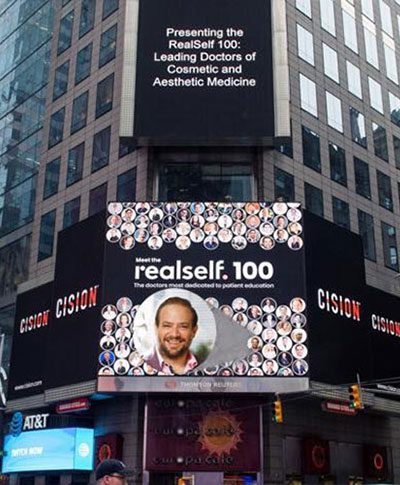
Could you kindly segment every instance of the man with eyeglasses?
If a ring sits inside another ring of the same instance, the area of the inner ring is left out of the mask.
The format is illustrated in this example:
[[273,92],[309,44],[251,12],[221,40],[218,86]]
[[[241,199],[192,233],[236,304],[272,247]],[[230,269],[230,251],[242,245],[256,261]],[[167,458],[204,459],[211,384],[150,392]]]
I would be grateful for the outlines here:
[[95,473],[96,485],[123,485],[128,484],[128,478],[133,476],[133,472],[125,467],[124,463],[118,460],[114,459],[106,459],[100,463],[96,469]]

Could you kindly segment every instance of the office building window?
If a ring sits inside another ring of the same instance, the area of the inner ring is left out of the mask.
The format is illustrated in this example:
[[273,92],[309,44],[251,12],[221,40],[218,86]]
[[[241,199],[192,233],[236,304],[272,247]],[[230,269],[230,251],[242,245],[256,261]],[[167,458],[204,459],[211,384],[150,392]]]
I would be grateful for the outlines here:
[[349,92],[361,99],[362,99],[362,91],[361,80],[360,69],[350,62],[346,61],[347,74],[348,82],[348,88]]
[[84,157],[84,150],[85,146],[84,142],[69,150],[68,156],[67,171],[67,176],[66,185],[67,187],[75,183],[80,180],[81,180],[83,171]]
[[374,225],[373,217],[369,214],[362,211],[363,210],[358,210],[358,217],[359,233],[361,237],[363,245],[364,255],[365,258],[376,262],[376,250],[375,246]]
[[391,180],[389,176],[385,174],[378,170],[377,171],[377,182],[378,190],[379,204],[388,210],[393,212],[393,202],[392,193]]
[[388,153],[388,149],[386,132],[385,128],[375,123],[372,123],[373,138],[374,144],[374,149],[375,155],[387,162],[389,161]]
[[397,169],[400,169],[400,138],[397,137],[393,135],[394,156],[395,158],[395,165]]
[[75,84],[78,84],[89,76],[91,72],[92,52],[92,42],[82,49],[77,53],[76,61],[75,78]]
[[339,84],[339,78],[338,59],[337,52],[333,49],[324,43],[323,44],[323,50],[324,70],[324,74]]
[[100,82],[99,82],[97,86],[96,107],[96,119],[112,109],[113,99],[114,74],[111,74]]
[[334,4],[333,0],[320,0],[320,5],[321,27],[334,36],[336,36],[335,23],[335,19]]
[[373,0],[361,0],[361,5],[362,13],[366,16],[371,20],[374,21],[374,15],[373,4]]
[[381,17],[381,23],[383,31],[389,35],[391,37],[393,37],[393,30],[391,14],[391,10],[388,4],[386,4],[383,0],[379,0],[379,4]]
[[55,70],[54,82],[53,91],[53,101],[64,95],[68,88],[69,64],[69,61],[66,61]]
[[38,261],[41,261],[51,256],[52,256],[53,250],[55,228],[56,216],[56,211],[55,209],[41,216],[41,220],[39,240]]
[[74,99],[73,103],[71,119],[71,131],[70,129],[71,135],[77,131],[86,126],[87,118],[88,100],[88,96],[89,92],[87,91]]
[[89,194],[89,216],[93,215],[102,210],[105,209],[107,202],[107,183],[105,183],[91,190]]
[[59,185],[59,178],[61,161],[60,157],[56,159],[47,163],[46,167],[44,185],[43,196],[43,200],[57,193]]
[[274,167],[275,200],[281,199],[285,201],[294,201],[295,199],[294,180],[294,176],[281,169]]
[[121,202],[125,202],[134,201],[136,197],[136,168],[133,168],[119,175],[117,179],[117,200]]
[[371,31],[369,27],[365,25],[364,29],[364,37],[366,53],[366,58],[367,62],[377,69],[379,69],[379,61],[377,45],[377,41],[376,37],[375,32]]
[[382,94],[381,85],[373,79],[370,77],[368,77],[369,91],[370,99],[370,103],[371,107],[375,109],[379,112],[383,114],[383,105]]
[[64,204],[63,227],[64,229],[78,222],[80,217],[80,197],[77,197],[69,201]]
[[113,13],[114,12],[119,8],[119,0],[103,0],[103,7],[102,18],[103,20]]
[[389,92],[389,102],[391,121],[395,124],[400,127],[400,99],[396,96]]
[[343,124],[342,117],[341,100],[327,91],[326,92],[327,119],[327,121],[329,126],[343,133]]
[[50,148],[62,141],[63,137],[64,124],[65,112],[65,108],[63,107],[58,111],[51,116],[50,120],[49,131],[48,148]]
[[59,55],[69,48],[71,45],[73,26],[74,15],[74,11],[72,10],[62,18],[60,22],[60,28],[59,32],[57,50],[57,54]]
[[354,158],[355,184],[356,188],[356,193],[370,200],[371,200],[370,178],[369,173],[369,168],[367,163],[355,157]]
[[81,8],[79,28],[79,37],[81,37],[91,30],[92,30],[94,26],[95,16],[96,0],[82,0],[81,4]]
[[315,214],[321,217],[324,215],[323,198],[322,190],[319,189],[307,183],[304,184],[305,196],[305,201],[306,209]]
[[116,52],[117,30],[117,24],[116,24],[110,28],[101,35],[100,45],[99,60],[99,68],[103,66],[116,57]]
[[311,0],[296,0],[296,8],[310,18],[312,17],[311,8]]
[[396,271],[399,271],[398,256],[396,236],[396,231],[395,227],[383,222],[381,222],[384,259],[385,266]]
[[318,115],[317,102],[316,91],[316,87],[315,83],[300,73],[300,86],[301,108],[304,110],[317,117]]
[[330,167],[331,179],[336,182],[344,186],[347,186],[347,172],[346,163],[345,150],[333,143],[329,143],[329,149]]
[[314,66],[314,52],[313,35],[307,30],[301,26],[302,25],[297,24],[297,36],[298,52],[298,56],[310,64]]
[[93,141],[92,164],[91,172],[93,172],[98,170],[109,164],[110,143],[111,127],[107,127],[94,135]]
[[394,49],[385,43],[383,43],[385,59],[386,69],[386,74],[389,79],[395,83],[398,84],[398,79],[397,64],[396,57]]
[[137,141],[135,138],[131,137],[120,137],[119,140],[119,145],[118,154],[119,158],[121,158],[131,153],[137,149]]
[[335,224],[347,229],[350,230],[350,219],[349,204],[342,200],[335,197],[332,197],[333,220]]
[[346,10],[342,10],[344,37],[345,45],[350,49],[356,53],[358,53],[357,33],[356,26],[356,22],[354,17],[350,15]]
[[364,115],[351,106],[350,109],[350,123],[352,140],[361,146],[367,149],[367,139],[366,134],[365,119]]
[[320,143],[320,139],[318,134],[304,126],[302,126],[302,132],[303,154],[303,164],[316,171],[321,173]]

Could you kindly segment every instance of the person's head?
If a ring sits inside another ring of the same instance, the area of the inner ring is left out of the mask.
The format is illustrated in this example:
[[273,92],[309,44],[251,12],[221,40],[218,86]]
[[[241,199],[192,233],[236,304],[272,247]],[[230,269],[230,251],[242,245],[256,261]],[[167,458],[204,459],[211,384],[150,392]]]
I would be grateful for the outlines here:
[[95,474],[96,483],[99,485],[127,485],[128,481],[127,480],[128,477],[132,476],[132,472],[125,467],[124,463],[118,460],[114,459],[106,459],[99,464],[96,469]]
[[113,322],[108,320],[106,322],[105,320],[104,326],[104,330],[107,332],[111,332],[113,329]]
[[259,343],[259,339],[255,337],[254,336],[251,340],[251,348],[255,350],[258,350],[260,345]]
[[172,359],[177,359],[188,354],[190,346],[198,330],[198,317],[196,312],[189,301],[180,297],[172,297],[167,299],[158,307],[155,318],[156,329],[158,348],[162,356]]

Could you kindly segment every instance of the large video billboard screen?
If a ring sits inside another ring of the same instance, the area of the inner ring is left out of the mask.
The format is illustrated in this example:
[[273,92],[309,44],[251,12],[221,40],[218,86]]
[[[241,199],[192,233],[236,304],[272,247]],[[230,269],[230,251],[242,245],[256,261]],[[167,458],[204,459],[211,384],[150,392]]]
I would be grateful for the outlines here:
[[113,202],[108,205],[104,276],[104,298],[100,325],[98,390],[102,392],[163,391],[190,392],[200,390],[205,392],[292,391],[305,390],[308,384],[308,359],[302,214],[299,204],[245,202],[241,203],[186,202],[172,203],[145,202],[123,203]]
[[195,143],[200,144],[216,144],[224,140],[231,143],[272,144],[274,129],[271,23],[270,0],[190,0],[140,0],[139,13],[134,134],[143,143],[166,145]]

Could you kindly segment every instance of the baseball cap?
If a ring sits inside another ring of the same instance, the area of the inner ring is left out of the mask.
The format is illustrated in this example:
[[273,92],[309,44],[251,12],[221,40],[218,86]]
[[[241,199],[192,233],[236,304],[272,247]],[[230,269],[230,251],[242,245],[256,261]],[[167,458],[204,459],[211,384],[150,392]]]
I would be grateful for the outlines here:
[[133,476],[133,471],[127,469],[123,462],[115,459],[106,459],[97,466],[95,474],[95,480],[99,480],[107,475],[112,475],[116,474],[125,477],[129,477]]

